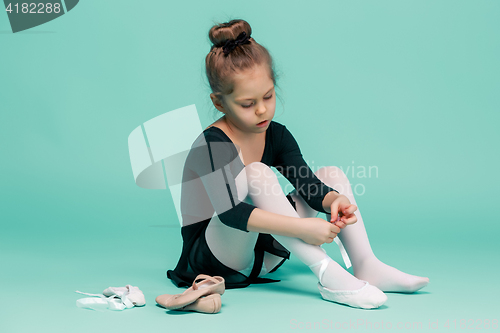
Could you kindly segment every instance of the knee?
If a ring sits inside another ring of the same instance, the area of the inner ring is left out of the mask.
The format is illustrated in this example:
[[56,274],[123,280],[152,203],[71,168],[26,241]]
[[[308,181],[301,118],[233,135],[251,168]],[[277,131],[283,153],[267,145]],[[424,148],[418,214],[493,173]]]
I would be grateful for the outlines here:
[[352,192],[350,183],[347,177],[343,171],[339,168],[335,166],[326,166],[328,167],[323,167],[317,170],[315,174],[322,182],[334,189],[338,191],[339,193],[344,194],[350,193]]
[[277,177],[274,173],[268,166],[263,163],[259,162],[254,162],[244,167],[244,169],[237,176],[235,179],[238,195],[238,199],[243,201],[248,196],[252,197],[252,196],[261,192],[261,188],[265,188],[270,185],[274,186],[277,182],[279,184]]
[[279,193],[280,190],[282,194],[282,190],[278,178],[271,168],[263,163],[259,162],[253,162],[246,166],[248,186],[248,193],[251,197],[266,193]]
[[276,174],[274,173],[270,167],[265,164],[261,162],[253,162],[251,163],[245,167],[247,176],[250,179],[272,179],[277,178]]
[[321,181],[326,182],[328,181],[341,182],[348,179],[343,170],[335,166],[326,166],[319,169],[315,172],[315,174]]

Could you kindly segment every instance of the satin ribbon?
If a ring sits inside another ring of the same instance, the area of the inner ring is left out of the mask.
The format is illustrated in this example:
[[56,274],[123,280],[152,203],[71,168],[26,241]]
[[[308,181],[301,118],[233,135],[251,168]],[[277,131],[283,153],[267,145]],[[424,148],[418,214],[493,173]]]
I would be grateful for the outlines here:
[[337,244],[338,245],[343,259],[347,269],[351,267],[352,266],[348,255],[342,243],[338,237],[335,237],[334,240]]
[[[319,280],[322,285],[322,278],[325,271],[331,258],[327,256],[327,257],[316,263],[309,265],[311,269],[316,266],[321,265],[318,275]],[[337,242],[337,243],[340,249],[342,256],[347,268],[351,267],[351,263],[348,256],[346,251],[341,241],[337,237],[333,239]],[[324,248],[320,246],[320,248],[325,254],[327,253],[325,249]]]
[[[346,266],[346,269],[350,268],[352,266],[348,255],[339,237],[335,237],[334,240],[337,244],[338,245],[343,259]],[[340,216],[338,216],[336,221],[340,221]],[[329,215],[327,214],[327,216],[331,216]],[[338,193],[337,190],[336,192]]]
[[77,300],[76,303],[77,307],[83,308],[87,308],[92,309],[98,311],[102,311],[99,309],[108,309],[116,311],[120,311],[125,309],[134,307],[134,304],[127,298],[128,290],[121,295],[114,295],[107,297],[101,294],[93,294],[76,291],[75,292],[86,295],[91,296],[97,296],[100,298],[82,298]]

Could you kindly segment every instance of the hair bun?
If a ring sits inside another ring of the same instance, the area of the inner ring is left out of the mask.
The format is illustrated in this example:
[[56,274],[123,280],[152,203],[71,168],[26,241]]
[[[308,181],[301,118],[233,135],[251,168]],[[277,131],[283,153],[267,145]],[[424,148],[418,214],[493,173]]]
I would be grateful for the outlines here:
[[235,19],[225,23],[220,23],[215,25],[210,29],[209,34],[209,39],[213,44],[212,48],[215,47],[221,47],[225,45],[229,40],[234,40],[243,32],[245,32],[247,36],[251,36],[252,31],[250,25],[245,20],[239,19]]
[[240,19],[235,19],[225,23],[217,23],[210,28],[209,33],[210,40],[213,44],[205,59],[205,68],[208,81],[213,94],[222,101],[226,95],[231,94],[234,88],[234,73],[241,72],[252,69],[259,65],[265,66],[268,71],[269,77],[276,86],[276,76],[271,55],[265,47],[261,45],[251,37],[252,30],[248,22]]

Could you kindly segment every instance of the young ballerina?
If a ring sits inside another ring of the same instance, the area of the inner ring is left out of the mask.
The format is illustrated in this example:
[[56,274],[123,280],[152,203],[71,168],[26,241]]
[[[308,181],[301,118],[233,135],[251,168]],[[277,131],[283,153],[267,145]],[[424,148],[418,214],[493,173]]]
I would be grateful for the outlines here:
[[[406,274],[380,261],[373,253],[348,179],[340,169],[334,166],[320,168],[315,174],[305,162],[295,139],[285,126],[273,120],[276,102],[275,95],[276,78],[271,57],[267,50],[252,38],[250,25],[242,19],[212,26],[209,33],[213,45],[206,59],[206,72],[212,91],[210,96],[215,107],[224,115],[204,130],[193,144],[185,162],[182,182],[181,199],[183,249],[175,270],[168,270],[167,275],[178,287],[191,285],[198,273],[224,277],[227,289],[245,287],[253,283],[266,283],[280,281],[262,277],[280,267],[291,253],[310,268],[319,280],[318,287],[323,299],[359,308],[377,308],[387,300],[386,292],[415,292],[428,284],[429,278]],[[332,242],[337,235],[343,244],[352,263],[354,276],[329,257],[320,245]],[[296,189],[285,196],[271,167],[275,167]],[[319,212],[327,213],[327,221],[316,217]]]

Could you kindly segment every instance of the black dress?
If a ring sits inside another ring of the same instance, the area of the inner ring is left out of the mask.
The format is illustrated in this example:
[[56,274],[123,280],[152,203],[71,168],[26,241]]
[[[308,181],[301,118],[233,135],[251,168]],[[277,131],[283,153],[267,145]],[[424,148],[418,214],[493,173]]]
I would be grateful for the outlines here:
[[[210,251],[205,238],[205,231],[215,211],[222,224],[247,232],[248,219],[255,206],[239,200],[237,194],[235,178],[245,166],[239,157],[237,149],[228,136],[218,127],[209,127],[200,134],[193,144],[186,159],[182,175],[181,210],[183,224],[181,231],[183,247],[176,269],[167,271],[167,276],[177,287],[190,286],[198,274],[224,276],[226,289],[246,287],[253,283],[267,283],[280,281],[273,279],[258,277],[263,263],[264,251],[283,258],[281,262],[268,273],[273,272],[289,258],[290,252],[269,234],[259,233],[255,248],[255,261],[249,277],[222,264]],[[318,211],[326,213],[322,206],[323,197],[330,191],[337,191],[321,182],[314,174],[303,158],[296,140],[284,125],[272,120],[266,132],[264,153],[261,162],[269,166],[274,166],[295,188],[309,206]],[[295,209],[295,204],[288,193],[287,198]]]

